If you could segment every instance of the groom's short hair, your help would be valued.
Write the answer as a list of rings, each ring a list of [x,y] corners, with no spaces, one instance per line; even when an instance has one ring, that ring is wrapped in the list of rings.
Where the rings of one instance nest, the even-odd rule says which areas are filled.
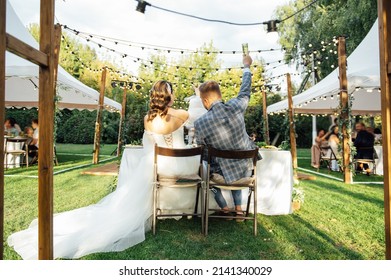
[[[221,93],[220,88],[218,83],[214,81],[207,81],[200,85],[199,89],[200,91],[201,96],[204,96],[211,92],[212,92],[216,93],[221,96]]]

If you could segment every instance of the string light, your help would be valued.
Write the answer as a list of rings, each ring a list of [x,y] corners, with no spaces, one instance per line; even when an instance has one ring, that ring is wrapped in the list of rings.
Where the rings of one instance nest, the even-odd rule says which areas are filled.
[[[212,19],[205,18],[197,16],[176,11],[165,8],[150,4],[150,3],[143,0],[136,0],[138,3],[136,9],[136,11],[140,12],[144,14],[147,6],[148,6],[167,12],[179,15],[196,19],[209,22],[220,23],[239,26],[248,26],[263,25],[267,25],[267,32],[277,32],[277,23],[280,23],[289,19],[300,13],[314,4],[320,0],[315,0],[310,3],[297,11],[286,17],[280,20],[271,20],[262,22],[248,23],[237,23],[228,21]]]

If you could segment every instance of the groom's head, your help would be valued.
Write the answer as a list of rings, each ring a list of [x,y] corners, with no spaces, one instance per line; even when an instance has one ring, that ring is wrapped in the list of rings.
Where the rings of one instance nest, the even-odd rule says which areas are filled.
[[[200,93],[200,97],[204,106],[208,111],[214,102],[222,99],[220,88],[217,82],[213,81],[207,81],[200,85],[199,89]]]

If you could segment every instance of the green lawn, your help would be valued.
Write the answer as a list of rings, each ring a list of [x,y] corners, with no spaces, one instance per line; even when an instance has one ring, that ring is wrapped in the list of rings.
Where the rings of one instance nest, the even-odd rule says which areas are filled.
[[[258,215],[259,233],[255,238],[252,234],[252,222],[240,223],[233,221],[211,221],[208,238],[200,234],[199,219],[164,220],[158,223],[158,234],[154,237],[149,231],[144,242],[122,252],[92,254],[82,259],[283,259],[384,259],[385,244],[384,230],[383,185],[348,185],[318,175],[315,181],[301,181],[299,186],[305,190],[305,202],[301,209],[293,214],[282,216],[272,216]],[[55,175],[54,211],[59,212],[95,203],[113,189],[114,176],[93,176],[80,174],[86,167]],[[26,228],[37,215],[37,178],[5,177],[5,239],[11,233]],[[5,246],[5,259],[21,259],[12,249]],[[71,150],[77,155],[81,149],[88,151],[87,147],[64,146],[64,153]],[[299,150],[299,156],[309,156],[305,151]],[[83,156],[79,162],[84,162]],[[78,162],[75,155],[73,160]],[[300,160],[299,165],[305,164]]]
[[[298,165],[299,167],[323,174],[331,176],[338,178],[342,180],[343,178],[343,173],[334,171],[330,171],[327,167],[323,166],[319,169],[319,171],[311,166],[311,153],[310,149],[298,149]],[[383,182],[383,176],[376,175],[372,175],[372,174],[369,176],[365,174],[355,174],[353,177],[353,181],[356,182]]]

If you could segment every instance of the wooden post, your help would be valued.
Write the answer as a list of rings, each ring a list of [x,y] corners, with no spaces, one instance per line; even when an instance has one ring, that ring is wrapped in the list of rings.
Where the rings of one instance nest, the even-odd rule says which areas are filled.
[[[347,128],[347,124],[351,121],[348,113],[350,104],[349,103],[348,86],[346,70],[346,38],[342,36],[338,38],[338,56],[339,70],[340,92],[340,103],[341,111],[339,112],[339,116],[343,124],[341,130],[342,138],[342,165],[344,176],[344,182],[347,184],[351,184],[352,180],[352,175],[350,167],[351,163],[351,157],[350,144],[351,136],[348,132]]]
[[[5,59],[6,43],[6,0],[0,0],[0,125],[4,124],[5,112],[5,75],[6,63]],[[4,195],[4,137],[0,137],[0,260],[3,260],[4,252]]]
[[[98,164],[99,162],[100,143],[101,135],[102,117],[102,113],[104,105],[104,97],[106,80],[107,68],[105,67],[104,66],[101,77],[100,93],[99,100],[99,104],[97,112],[97,116],[95,126],[94,146],[93,159],[93,164]]]
[[[126,112],[127,91],[127,84],[126,82],[124,88],[123,92],[122,107],[120,118],[119,128],[118,137],[117,156],[118,158],[121,154],[122,146],[123,140],[122,142],[123,135],[122,137],[123,131],[123,123],[125,118]]]
[[[297,169],[298,165],[297,160],[296,136],[294,124],[293,99],[292,101],[292,90],[291,77],[289,73],[287,73],[287,79],[288,99],[288,111],[289,117],[290,137],[290,143],[291,147],[292,161],[294,174],[294,178],[297,179]]]
[[[54,0],[41,0],[40,5],[40,51],[48,55],[48,67],[40,67],[39,76],[39,124],[41,129],[39,131],[39,139],[40,145],[38,151],[38,247],[39,245],[38,258],[46,260],[53,259],[53,143],[54,121],[54,112],[55,108],[54,103],[55,94],[54,89],[55,85],[54,76],[56,67],[54,61],[54,50],[52,46],[54,39],[54,13],[55,9]]]
[[[269,130],[268,121],[267,106],[266,91],[264,91],[262,92],[263,106],[263,117],[264,123],[263,121],[264,127],[264,135],[265,141],[267,145],[270,145],[270,141]]]
[[[386,258],[387,260],[391,260],[391,194],[390,190],[391,174],[391,106],[391,27],[391,2],[388,0],[378,0],[379,35],[380,61],[381,98],[382,118],[383,159],[384,181],[384,202],[385,224]]]

